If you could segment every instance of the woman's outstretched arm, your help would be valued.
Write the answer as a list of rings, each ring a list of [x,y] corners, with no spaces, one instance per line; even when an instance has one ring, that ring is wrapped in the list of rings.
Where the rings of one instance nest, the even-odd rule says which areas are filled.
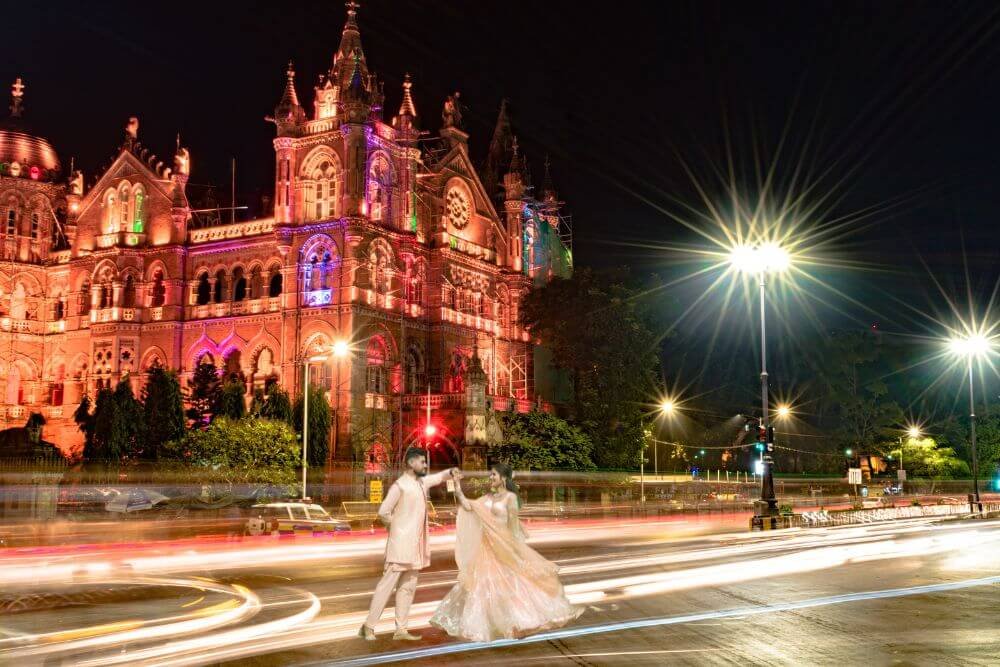
[[[455,485],[455,498],[462,508],[468,511],[472,511],[472,507],[471,503],[464,494],[461,484],[461,477],[456,475],[454,479]]]

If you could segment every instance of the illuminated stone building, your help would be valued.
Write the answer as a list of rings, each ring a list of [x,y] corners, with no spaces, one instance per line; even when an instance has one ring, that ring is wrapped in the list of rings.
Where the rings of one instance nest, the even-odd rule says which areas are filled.
[[[131,119],[115,160],[86,191],[79,171],[66,178],[52,146],[22,126],[22,85],[15,84],[11,117],[0,133],[0,194],[3,257],[0,269],[0,358],[5,426],[21,425],[30,411],[41,411],[48,420],[44,437],[70,449],[82,442],[71,416],[81,397],[129,376],[138,390],[153,363],[178,370],[185,379],[201,360],[246,378],[248,393],[275,380],[294,394],[301,391],[303,363],[310,363],[310,381],[326,388],[338,422],[331,449],[337,459],[375,461],[421,435],[428,399],[444,440],[442,455],[457,458],[466,433],[484,433],[478,392],[466,392],[468,379],[485,385],[486,408],[525,410],[555,399],[536,348],[519,322],[518,302],[534,282],[570,273],[571,261],[560,205],[547,177],[540,197],[533,197],[503,108],[481,179],[470,157],[457,94],[446,100],[437,136],[422,135],[409,77],[404,80],[399,112],[385,120],[382,87],[363,53],[355,5],[349,2],[346,24],[331,67],[314,88],[311,107],[300,105],[292,64],[274,114],[275,187],[272,217],[207,226],[188,200],[192,157],[178,140],[175,158],[165,165],[140,144],[138,119]],[[350,354],[333,358],[331,348],[339,339],[350,342]],[[468,431],[467,412],[478,420]]]

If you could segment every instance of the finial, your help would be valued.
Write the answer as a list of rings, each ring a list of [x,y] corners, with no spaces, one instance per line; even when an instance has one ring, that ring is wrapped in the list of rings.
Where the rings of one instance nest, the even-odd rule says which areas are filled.
[[[22,112],[22,107],[24,91],[25,87],[21,78],[17,77],[11,88],[12,101],[10,107],[11,117],[20,117]]]
[[[360,4],[354,0],[348,0],[345,4],[347,11],[349,21],[353,21],[356,16],[357,12],[356,10],[360,8]]]
[[[289,81],[294,81],[295,73],[293,60],[289,59],[286,71],[286,75]]]
[[[139,126],[139,122],[138,118],[133,116],[129,118],[126,128],[127,137],[134,141],[137,137]]]

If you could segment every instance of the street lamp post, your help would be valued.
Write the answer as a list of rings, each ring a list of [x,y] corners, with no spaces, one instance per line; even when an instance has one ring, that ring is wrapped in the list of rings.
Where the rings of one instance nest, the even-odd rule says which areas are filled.
[[[334,429],[333,454],[336,455],[339,447],[339,407],[340,401],[339,397],[341,388],[341,360],[350,354],[350,348],[348,343],[343,340],[336,340],[332,347],[332,354],[336,361],[336,376],[335,380],[336,384],[334,400]]]
[[[972,461],[973,491],[970,495],[970,503],[973,512],[982,512],[982,507],[979,491],[978,474],[978,462],[975,421],[974,396],[973,365],[974,360],[988,353],[991,347],[990,341],[980,333],[952,339],[950,345],[952,352],[967,359],[968,371],[970,419],[970,441]]]
[[[790,258],[787,252],[779,245],[772,242],[755,246],[741,246],[733,250],[730,256],[730,264],[744,273],[755,274],[759,277],[758,281],[760,305],[761,359],[761,403],[762,409],[760,425],[765,434],[769,433],[769,399],[768,375],[766,365],[766,277],[769,272],[779,272],[789,267]],[[755,515],[760,516],[767,515],[772,516],[778,514],[773,479],[773,442],[767,441],[762,457],[762,473],[761,496]]]
[[[326,362],[329,358],[326,356],[314,356],[308,358],[305,367],[303,398],[303,428],[302,439],[303,443],[302,452],[302,500],[305,501],[307,497],[308,439],[309,413],[309,388],[310,390],[309,376],[310,364]]]
[[[973,490],[972,499],[974,505],[973,510],[981,512],[982,508],[979,491],[978,468],[978,463],[974,401],[973,365],[971,356],[970,355],[968,366],[969,392],[970,416],[970,439],[972,459]]]

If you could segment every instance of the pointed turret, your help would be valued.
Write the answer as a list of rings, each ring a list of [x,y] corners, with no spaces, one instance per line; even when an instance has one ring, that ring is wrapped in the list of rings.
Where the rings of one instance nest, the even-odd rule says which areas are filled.
[[[403,90],[403,96],[398,116],[401,117],[407,116],[414,119],[418,116],[411,95],[412,82],[409,73],[405,73],[402,86]]]
[[[523,226],[522,219],[523,198],[525,190],[520,158],[516,136],[514,136],[511,143],[512,157],[509,168],[503,178],[504,196],[504,208],[506,216],[508,245],[505,265],[512,270],[520,272],[523,264],[521,255]]]
[[[302,122],[305,118],[305,113],[299,102],[295,86],[295,72],[293,63],[290,59],[286,71],[286,85],[281,99],[275,109],[274,119],[279,129],[279,135],[284,134],[287,129]]]
[[[545,203],[555,202],[557,199],[556,193],[551,176],[550,161],[548,154],[546,154],[544,165],[544,173],[541,192],[542,192],[542,198]]]
[[[511,149],[511,124],[508,112],[507,99],[502,99],[501,104],[486,160],[483,167],[483,184],[489,196],[494,199],[500,199],[500,187],[503,175],[509,162],[509,157]]]
[[[508,171],[508,175],[516,175],[523,180],[523,168],[519,153],[519,149],[517,137],[513,135],[512,142],[512,156]]]

